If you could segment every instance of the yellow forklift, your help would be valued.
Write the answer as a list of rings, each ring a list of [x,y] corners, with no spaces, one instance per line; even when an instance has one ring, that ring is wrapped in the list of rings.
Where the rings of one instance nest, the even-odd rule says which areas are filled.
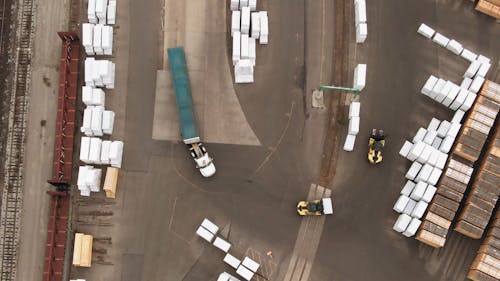
[[[385,138],[384,131],[382,130],[373,129],[370,136],[369,141],[368,159],[371,164],[377,164],[381,163],[383,159],[382,154],[382,150],[385,145]]]

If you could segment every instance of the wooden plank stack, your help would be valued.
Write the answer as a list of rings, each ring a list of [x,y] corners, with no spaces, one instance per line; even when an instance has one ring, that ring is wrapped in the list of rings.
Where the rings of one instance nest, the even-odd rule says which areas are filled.
[[[465,193],[473,172],[473,166],[479,157],[500,107],[500,85],[490,81],[486,81],[475,103],[458,136],[454,148],[450,151],[451,155],[438,184],[436,194],[431,202],[427,213],[422,220],[422,224],[417,232],[416,239],[431,246],[438,248],[444,246],[447,234]],[[494,158],[490,157],[482,167],[489,169],[479,173],[470,196],[456,226],[456,230],[470,237],[477,239],[481,237],[493,209],[490,204],[494,206],[498,196],[494,187],[498,182],[489,171],[492,170],[496,171],[498,161]],[[496,141],[493,145],[500,142]]]
[[[494,209],[500,193],[500,163],[500,131],[497,127],[494,139],[492,140],[477,174],[475,178],[464,208],[456,225],[455,230],[469,237],[476,239],[481,238]]]
[[[491,225],[486,237],[478,251],[477,255],[473,262],[468,274],[468,278],[475,281],[481,281],[500,280],[500,209],[498,209],[495,215],[495,219]]]
[[[73,259],[72,263],[74,266],[85,267],[90,267],[92,259],[92,251],[93,235],[86,235],[82,233],[76,233],[74,242]]]
[[[103,189],[105,191],[107,199],[108,198],[113,198],[113,200],[116,196],[117,181],[118,179],[119,169],[117,168],[112,167],[108,167],[107,170],[104,184]]]
[[[496,18],[497,20],[500,19],[500,1],[496,0],[479,0],[475,8],[476,10],[481,12],[492,17]]]

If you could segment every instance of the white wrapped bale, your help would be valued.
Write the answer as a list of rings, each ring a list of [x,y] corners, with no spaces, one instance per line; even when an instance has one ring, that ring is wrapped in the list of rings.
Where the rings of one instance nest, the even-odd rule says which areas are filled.
[[[90,197],[91,192],[89,188],[88,190],[80,190],[80,195],[86,197]]]
[[[102,29],[102,38],[101,45],[105,56],[106,55],[112,55],[113,43],[113,27],[109,26],[103,26]]]
[[[93,47],[96,54],[97,55],[103,55],[102,42],[102,30],[104,25],[100,24],[96,24],[94,27],[93,36]]]
[[[460,90],[460,87],[454,84],[452,84],[452,86],[450,90],[447,95],[442,102],[443,105],[447,107],[449,107],[455,99],[457,96]]]
[[[256,62],[256,39],[252,38],[249,38],[249,55],[250,61],[251,61],[253,66],[255,66]]]
[[[467,89],[461,88],[457,96],[450,106],[449,108],[452,110],[456,110],[460,108],[463,104],[465,101],[467,97],[469,92]]]
[[[439,180],[440,177],[442,173],[442,170],[436,167],[435,167],[429,177],[428,182],[431,185],[435,186]]]
[[[97,17],[95,12],[96,4],[96,0],[89,0],[88,3],[87,12],[87,16],[89,23],[97,24],[98,22]]]
[[[436,166],[439,155],[439,147],[438,145],[436,149],[434,146],[430,146],[432,147],[432,151],[426,163],[434,167]]]
[[[471,63],[467,69],[463,76],[465,78],[472,78],[475,76],[481,65],[481,64],[479,61],[475,60],[471,62]]]
[[[450,81],[446,81],[446,82],[444,86],[440,92],[438,93],[434,99],[436,101],[440,103],[442,103],[445,98],[446,97],[453,86],[454,84]]]
[[[269,28],[269,22],[268,18],[267,13],[266,11],[261,11],[260,14],[259,18],[260,22],[260,32],[259,43],[262,44],[268,44]]]
[[[81,130],[82,134],[83,133],[87,136],[93,136],[92,127],[91,128],[92,120],[92,106],[88,107],[84,110],[82,125]]]
[[[357,0],[359,1],[355,1],[355,25],[357,26],[362,23],[366,23],[367,21],[366,7],[366,3],[365,0]]]
[[[418,173],[422,167],[422,164],[421,164],[417,162],[413,162],[409,169],[405,175],[405,178],[409,180],[414,180]]]
[[[240,61],[241,57],[241,33],[237,31],[236,30],[233,34],[232,56],[233,67],[234,66]]]
[[[437,163],[435,167],[439,168],[439,169],[443,170],[446,164],[446,163],[448,156],[446,153],[440,153]]]
[[[463,49],[462,53],[460,54],[462,58],[463,58],[471,62],[475,61],[477,59],[477,55],[469,50],[467,49]]]
[[[79,169],[77,181],[77,186],[79,190],[91,190],[87,187],[86,182],[86,175],[88,167],[89,166],[80,166]]]
[[[460,108],[460,110],[464,111],[464,112],[469,110],[472,106],[477,96],[477,94],[470,92],[469,92],[464,102]]]
[[[91,58],[87,57],[85,60],[84,65],[84,75],[85,85],[91,87],[95,86],[95,84],[93,81],[93,75],[94,69],[93,71],[94,58],[90,57]]]
[[[240,1],[238,0],[231,0],[230,3],[230,7],[231,11],[237,11],[239,8]]]
[[[99,192],[100,190],[101,181],[102,175],[102,170],[100,169],[94,169],[96,168],[89,170],[87,174],[87,183],[88,183],[89,175],[92,175],[93,183],[94,184],[87,184],[91,192]]]
[[[112,111],[105,111],[103,112],[102,123],[102,130],[104,134],[106,134],[111,135],[113,132],[114,123],[115,113]]]
[[[416,201],[417,201],[421,200],[425,192],[428,185],[427,183],[420,181],[421,182],[417,182],[415,187],[410,195],[410,198]]]
[[[434,168],[430,165],[428,164],[424,164],[422,168],[420,170],[415,179],[416,182],[427,182]],[[422,191],[422,195],[423,197],[423,193]],[[415,199],[415,200],[417,199],[413,198],[411,199]],[[420,200],[419,198],[418,200]]]
[[[113,1],[113,2],[110,1],[107,8],[107,23],[108,25],[112,25],[116,24],[116,2]]]
[[[109,151],[110,153],[111,144],[112,142],[108,140],[104,140],[106,141],[102,141],[101,147],[101,151],[100,160],[101,164],[107,165],[110,164]]]
[[[104,111],[104,107],[102,106],[94,106],[92,109],[92,117],[91,124],[92,134],[95,136],[103,136],[102,125],[102,116]]]
[[[93,90],[92,88],[92,100],[91,104],[95,106],[104,106],[105,104],[105,94],[103,90],[98,88],[94,88]]]
[[[424,194],[421,199],[423,202],[430,203],[435,194],[437,190],[437,188],[436,187],[432,185],[428,185]]]
[[[453,123],[461,123],[462,120],[465,114],[465,111],[459,109],[455,112],[453,117],[451,121]]]
[[[255,12],[251,13],[251,37],[255,39],[258,39],[260,36],[260,13],[258,12]]]
[[[443,35],[439,33],[436,33],[433,38],[432,40],[440,46],[442,47],[446,47],[449,41],[450,41],[449,38],[448,38]]]
[[[439,137],[444,138],[447,134],[451,126],[451,123],[449,121],[445,120],[443,120],[440,124],[440,125],[437,131]]]
[[[241,37],[241,59],[249,59],[249,38],[248,34],[242,34]]]
[[[439,148],[440,151],[444,153],[449,153],[453,144],[455,138],[451,136],[446,136],[443,140]]]
[[[417,31],[420,34],[429,39],[434,35],[435,31],[435,30],[423,23],[419,26],[419,27]]]
[[[357,135],[359,132],[360,121],[360,117],[351,117],[353,118],[349,119],[348,132],[348,134],[353,135]]]
[[[232,245],[223,239],[219,237],[218,237],[214,240],[213,244],[215,247],[221,250],[226,253],[228,252],[231,246]]]
[[[214,239],[215,235],[210,232],[206,229],[203,227],[201,226],[197,229],[196,234],[205,240],[210,243],[212,243],[213,239]]]
[[[415,143],[412,148],[408,154],[407,159],[411,161],[413,161],[417,160],[417,159],[423,151],[425,147],[425,143],[424,143],[420,141],[416,143]]]
[[[402,195],[409,197],[413,190],[416,184],[412,181],[408,180],[405,184],[400,193]]]
[[[87,55],[94,55],[93,42],[93,34],[94,24],[88,23],[83,23],[82,26],[82,44],[84,48]]]
[[[423,141],[424,138],[427,132],[428,131],[424,128],[420,127],[417,131],[417,132],[414,137],[412,141],[414,142],[412,143],[416,143],[422,141]]]
[[[473,80],[469,89],[469,91],[475,94],[478,93],[482,86],[485,80],[485,78],[480,76],[476,76]]]
[[[363,43],[366,41],[367,37],[367,32],[368,34],[367,28],[367,24],[365,23],[361,23],[356,26],[356,43]]]
[[[413,146],[413,144],[411,142],[407,141],[406,140],[399,152],[399,155],[406,158],[408,155]]]
[[[467,91],[472,83],[472,79],[467,77],[465,77],[462,81],[461,85],[460,86],[461,89],[466,89]]]
[[[93,95],[93,88],[89,86],[82,86],[82,101],[85,105],[90,106],[88,105],[93,105],[93,99],[92,101]]]
[[[356,136],[357,135],[354,135],[348,134],[345,141],[343,148],[344,150],[350,152],[351,150],[352,152],[354,147]]]
[[[241,12],[236,10],[234,10],[232,11],[231,24],[231,34],[233,37],[235,32],[240,32],[241,14]]]
[[[490,59],[482,55],[479,55],[477,58],[477,60],[483,64],[485,63],[489,64],[491,62]]]
[[[448,136],[450,136],[454,138],[457,136],[459,131],[461,127],[461,124],[459,123],[451,123],[450,129],[448,130],[447,135]]]
[[[223,261],[232,267],[232,268],[237,269],[241,262],[240,260],[228,253],[224,258]]]
[[[418,202],[412,199],[410,199],[407,204],[404,210],[403,209],[403,214],[410,215],[411,215],[411,214],[417,203]]]
[[[351,104],[349,106],[349,119],[353,117],[359,117],[360,115],[360,102],[351,102]]]
[[[423,140],[424,142],[425,143],[429,145],[433,145],[432,144],[434,140],[437,136],[437,131],[433,130],[428,130]]]
[[[437,150],[437,148],[438,150],[442,142],[443,138],[439,137],[436,137],[433,142],[431,146]]]
[[[89,157],[90,148],[90,144],[91,140],[90,137],[83,137],[81,138],[80,155],[79,157],[80,161],[81,161],[88,164],[91,163]]]
[[[242,35],[244,34],[248,35],[249,34],[250,26],[250,8],[248,7],[242,7],[241,10],[241,31]],[[240,3],[241,5],[241,2]]]
[[[404,232],[407,228],[411,221],[411,217],[410,216],[405,214],[401,214],[396,221],[393,227],[393,230],[400,233]]]
[[[421,93],[425,95],[430,97],[432,92],[433,87],[435,86],[438,80],[438,78],[432,75],[430,75],[430,76],[425,83],[421,90]]]
[[[426,210],[429,204],[423,201],[419,201],[416,205],[411,214],[411,217],[418,219],[422,218],[422,217]]]
[[[366,64],[359,64],[355,67],[354,74],[354,79],[353,88],[359,90],[359,91],[363,90],[366,84],[366,80],[367,66]]]
[[[422,151],[422,152],[417,159],[417,163],[418,162],[422,164],[426,163],[430,157],[430,156],[434,150],[430,145],[424,143],[424,148]]]
[[[123,147],[124,145],[122,141],[114,141],[111,143],[109,155],[110,161],[111,166],[117,168],[121,168],[123,153]]]
[[[393,207],[393,210],[397,212],[398,213],[402,213],[404,210],[410,199],[410,198],[404,195],[400,195],[400,196]]]
[[[433,99],[435,99],[437,95],[441,92],[446,83],[446,81],[440,78],[436,83],[433,88],[429,96]]]
[[[99,138],[92,137],[90,140],[90,144],[89,159],[91,163],[96,164],[100,164],[101,148],[102,144],[102,140]]]
[[[415,235],[417,231],[421,224],[421,220],[420,220],[416,218],[412,218],[412,219],[405,231],[402,234],[407,237],[411,237]]]
[[[463,46],[458,42],[454,40],[450,40],[447,45],[446,48],[453,53],[457,55],[460,55],[463,50]]]
[[[235,74],[235,83],[253,83],[254,81],[254,75],[253,77],[254,69],[252,63],[249,59],[242,59],[237,62],[234,72]]]
[[[427,131],[437,131],[438,128],[441,122],[440,120],[436,118],[432,118],[427,128]]]
[[[477,76],[486,77],[487,74],[491,66],[491,64],[489,63],[482,63],[477,73]]]
[[[95,12],[98,19],[99,24],[106,24],[107,6],[107,0],[96,0],[96,8]]]
[[[251,11],[256,11],[257,7],[257,0],[249,0],[248,3],[248,5]]]
[[[261,265],[250,258],[249,257],[245,257],[242,262],[242,265],[254,272],[258,272],[257,271],[260,266]]]
[[[244,7],[248,7],[249,5],[249,0],[240,0],[239,4],[239,8],[242,9]]]
[[[253,278],[254,274],[255,273],[245,267],[241,265],[237,268],[236,273],[239,275],[244,279],[248,281],[249,281]]]

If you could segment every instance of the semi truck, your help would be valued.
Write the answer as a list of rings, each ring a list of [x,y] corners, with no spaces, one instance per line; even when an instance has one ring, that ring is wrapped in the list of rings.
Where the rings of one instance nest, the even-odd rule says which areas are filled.
[[[196,167],[204,177],[210,177],[214,175],[216,170],[213,160],[209,155],[201,140],[197,129],[193,103],[191,93],[190,83],[188,75],[187,66],[184,49],[185,48],[179,47],[167,49],[168,58],[174,91],[180,124],[181,134],[183,141],[187,146],[190,154],[196,163]]]

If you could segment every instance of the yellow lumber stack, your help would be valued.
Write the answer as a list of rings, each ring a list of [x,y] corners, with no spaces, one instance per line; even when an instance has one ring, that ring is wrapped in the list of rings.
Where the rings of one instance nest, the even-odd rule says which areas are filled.
[[[483,0],[479,0],[475,8],[477,10],[481,12],[497,19],[500,19],[500,4],[498,0],[487,0],[489,1]]]
[[[93,235],[86,235],[82,233],[76,233],[74,243],[73,260],[72,264],[75,266],[86,267],[90,267],[92,259],[92,251]]]
[[[113,200],[116,196],[116,192],[117,184],[119,169],[117,168],[112,167],[108,167],[107,169],[106,176],[103,189],[104,189],[107,198],[113,198]]]

